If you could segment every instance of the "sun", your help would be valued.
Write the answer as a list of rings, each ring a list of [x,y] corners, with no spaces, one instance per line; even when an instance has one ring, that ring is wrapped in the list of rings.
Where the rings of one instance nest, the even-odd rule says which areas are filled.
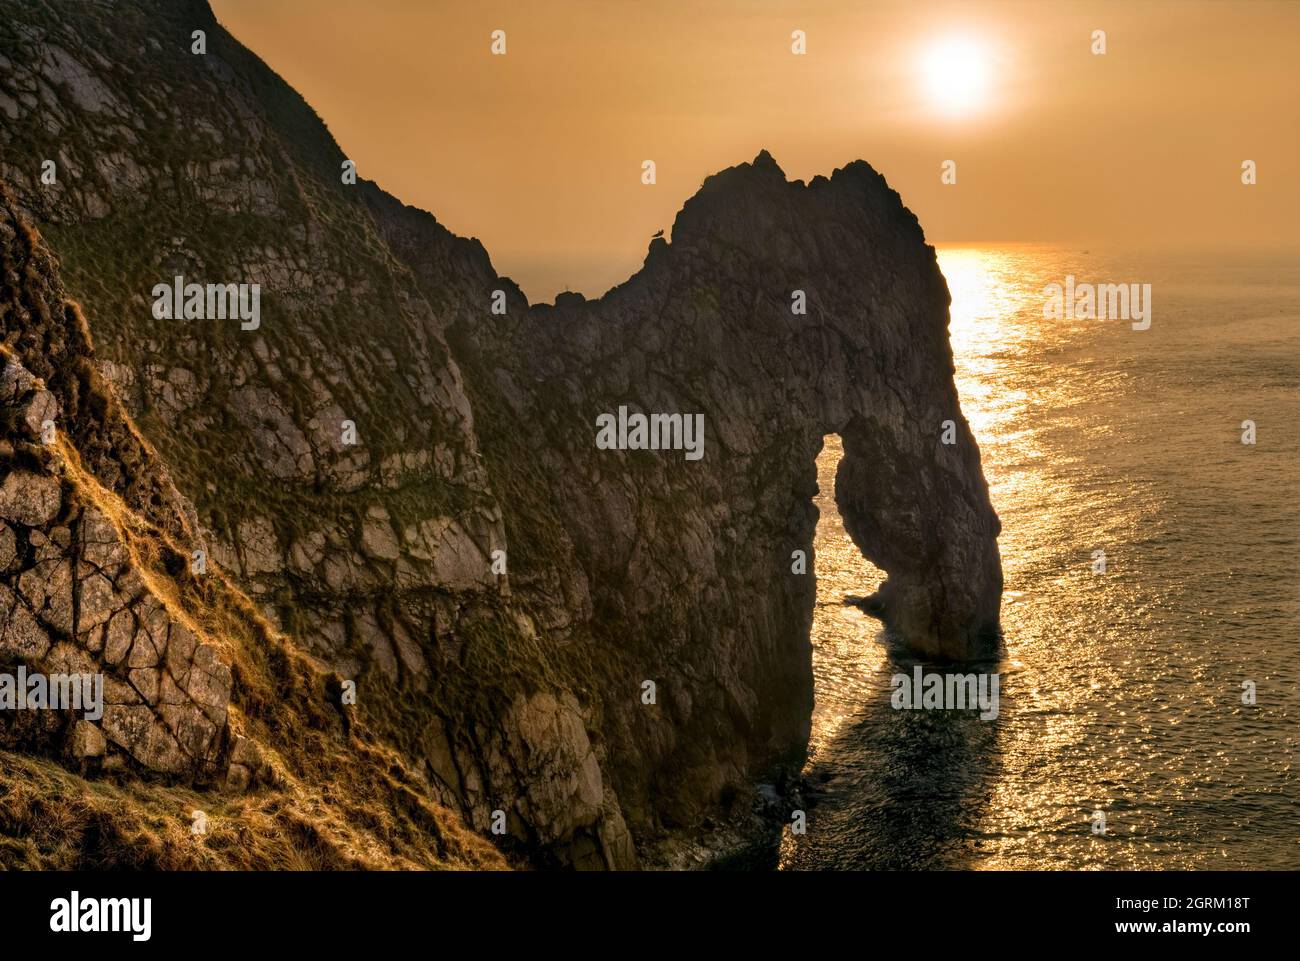
[[[977,112],[987,104],[990,76],[990,58],[987,48],[975,39],[967,37],[947,37],[927,46],[921,54],[921,71],[926,92],[933,106],[941,113],[950,117],[966,116]]]

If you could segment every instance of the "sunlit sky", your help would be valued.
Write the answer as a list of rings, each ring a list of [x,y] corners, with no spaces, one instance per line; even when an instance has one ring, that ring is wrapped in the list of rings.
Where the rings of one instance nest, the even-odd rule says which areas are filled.
[[[596,296],[637,270],[653,232],[671,227],[674,214],[708,174],[769,149],[790,178],[807,179],[861,157],[882,172],[918,216],[931,242],[1063,241],[1120,246],[1151,244],[1263,246],[1300,243],[1300,3],[919,3],[581,0],[441,2],[409,0],[212,0],[219,21],[298,90],[323,118],[360,173],[407,202],[428,210],[453,231],[482,239],[499,271],[514,277],[534,301],[568,288]],[[1258,163],[1258,185],[1241,185],[1241,162]],[[506,31],[507,55],[491,55],[491,32]],[[957,162],[957,184],[939,181],[943,160]],[[656,161],[657,184],[641,184],[641,164]],[[793,30],[806,33],[807,54],[791,53]],[[1090,52],[1096,29],[1106,30],[1106,55]]]

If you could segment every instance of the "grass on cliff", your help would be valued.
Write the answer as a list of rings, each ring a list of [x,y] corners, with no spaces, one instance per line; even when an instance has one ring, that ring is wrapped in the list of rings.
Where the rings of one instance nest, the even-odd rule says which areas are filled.
[[[141,771],[84,777],[52,758],[0,750],[0,867],[31,869],[145,868],[249,869],[367,868],[372,869],[506,868],[498,849],[465,827],[459,815],[432,802],[425,786],[392,749],[370,737],[339,702],[337,680],[268,623],[255,606],[214,564],[202,575],[193,574],[184,530],[171,534],[129,506],[83,465],[80,450],[61,432],[51,464],[62,478],[67,504],[96,507],[112,523],[134,569],[172,617],[218,648],[233,669],[230,732],[255,738],[269,764],[260,783],[245,794],[220,789],[220,771],[201,773],[194,784],[180,784]],[[78,394],[94,400],[81,414],[140,443],[141,471],[156,455],[89,364],[76,364]],[[196,810],[205,816],[207,828],[201,835],[192,832]],[[58,315],[84,324],[75,307]]]
[[[230,661],[235,678],[230,715],[231,730],[255,737],[272,763],[274,782],[243,795],[170,784],[143,776],[86,779],[47,759],[0,751],[0,866],[37,869],[149,868],[158,869],[499,869],[507,866],[499,851],[464,826],[459,815],[432,802],[392,749],[367,739],[349,724],[328,676],[295,649],[217,569],[199,577],[190,573],[187,551],[124,504],[81,467],[76,449],[60,440],[65,476],[79,499],[95,505],[112,521],[151,592]],[[206,834],[191,832],[196,810],[206,816]]]
[[[490,869],[505,867],[499,854],[441,810],[410,792],[397,807],[387,785],[376,785],[368,798],[353,795],[342,805],[339,795],[356,790],[355,784],[314,791],[299,786],[232,796],[138,780],[84,779],[53,761],[0,751],[0,868],[35,870],[93,870],[116,869],[181,870]],[[193,833],[196,810],[206,817],[206,833]]]

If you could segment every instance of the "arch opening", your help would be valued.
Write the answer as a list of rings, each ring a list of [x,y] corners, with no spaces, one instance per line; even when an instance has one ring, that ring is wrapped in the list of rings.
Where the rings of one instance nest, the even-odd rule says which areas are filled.
[[[816,460],[818,490],[813,499],[818,515],[813,537],[816,596],[810,633],[814,695],[814,703],[809,745],[810,763],[860,707],[868,695],[871,679],[877,675],[887,658],[887,648],[881,641],[885,628],[881,621],[866,612],[861,602],[878,591],[887,578],[886,572],[866,558],[854,543],[843,522],[835,497],[836,472],[844,455],[842,438],[835,432],[824,436],[823,446]]]

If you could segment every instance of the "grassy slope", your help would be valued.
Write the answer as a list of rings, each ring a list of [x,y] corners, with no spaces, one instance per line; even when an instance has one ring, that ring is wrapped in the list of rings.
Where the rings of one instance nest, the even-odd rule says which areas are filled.
[[[199,579],[188,572],[187,549],[157,523],[130,507],[84,466],[74,437],[87,444],[106,437],[132,437],[143,443],[144,471],[157,471],[156,454],[140,436],[112,390],[73,347],[59,352],[50,382],[72,422],[61,437],[62,473],[72,499],[96,506],[111,519],[146,585],[174,614],[186,617],[202,637],[217,641],[236,675],[229,721],[233,732],[250,735],[266,748],[275,772],[274,784],[240,796],[141,776],[87,780],[53,760],[0,750],[0,866],[27,868],[476,868],[505,866],[496,849],[464,828],[458,815],[431,803],[393,750],[377,740],[338,698],[338,678],[322,670],[262,617],[253,603],[218,569]],[[64,297],[53,259],[34,229],[18,220],[17,239],[6,247],[2,274],[7,279],[0,303],[0,327],[7,343],[75,344],[89,338],[79,309]],[[207,815],[207,834],[191,834],[194,810]],[[3,206],[17,218],[8,196]],[[71,337],[59,325],[77,327]]]

